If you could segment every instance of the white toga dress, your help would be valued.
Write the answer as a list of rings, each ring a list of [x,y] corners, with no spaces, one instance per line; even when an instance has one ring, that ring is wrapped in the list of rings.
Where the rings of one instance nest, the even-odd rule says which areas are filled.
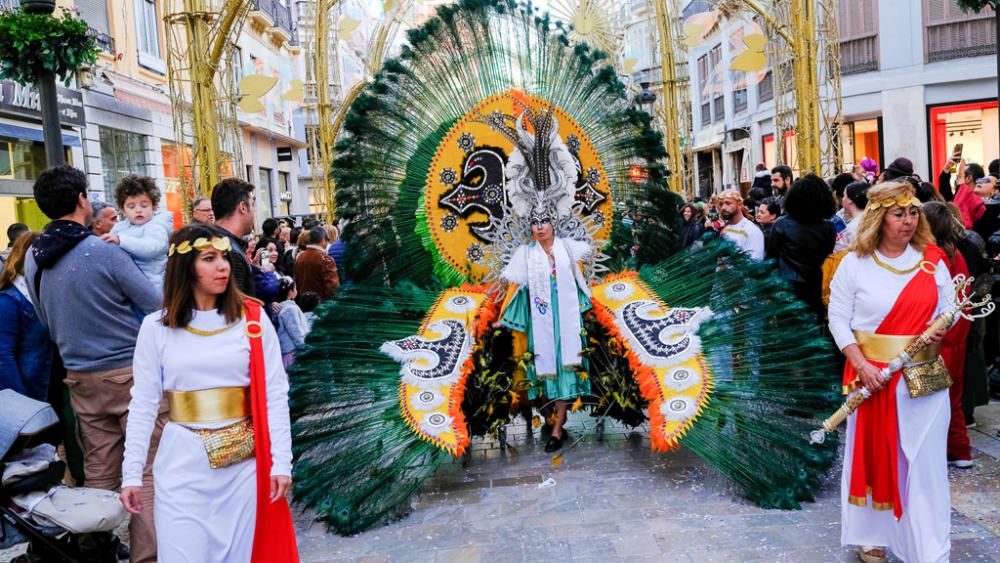
[[[155,493],[154,511],[160,563],[219,562],[246,563],[250,561],[254,534],[256,505],[256,461],[252,459],[225,468],[211,469],[201,438],[178,423],[170,422],[165,426],[153,466]],[[141,486],[142,469],[163,391],[185,391],[249,385],[249,343],[242,320],[220,334],[205,337],[182,329],[168,329],[159,321],[162,311],[146,316],[139,333],[134,357],[132,398],[126,432],[126,448],[123,465],[123,486]],[[291,475],[291,444],[288,408],[288,384],[276,332],[266,315],[262,315],[264,356],[266,367],[267,397],[272,453],[272,475]],[[195,311],[190,326],[204,332],[226,327],[225,317],[214,311]],[[231,420],[214,423],[188,425],[200,427],[220,427],[236,422]]]
[[[950,502],[946,455],[947,433],[950,417],[949,395],[946,390],[911,400],[904,380],[896,387],[897,417],[899,427],[898,480],[903,512],[900,520],[896,521],[892,510],[876,511],[871,506],[861,507],[848,503],[855,436],[856,413],[849,416],[842,479],[842,545],[888,546],[896,556],[908,562],[931,563],[948,560],[950,549]],[[832,279],[829,318],[831,332],[840,350],[856,342],[853,331],[875,332],[892,309],[897,297],[919,270],[905,275],[895,274],[881,267],[870,257],[859,258],[855,252],[848,252]],[[934,318],[941,314],[953,300],[954,290],[949,272],[944,262],[940,261],[935,272],[935,280],[938,290],[938,303]],[[891,259],[878,253],[879,260],[899,270],[906,270],[922,259],[922,253],[910,246],[901,256]]]

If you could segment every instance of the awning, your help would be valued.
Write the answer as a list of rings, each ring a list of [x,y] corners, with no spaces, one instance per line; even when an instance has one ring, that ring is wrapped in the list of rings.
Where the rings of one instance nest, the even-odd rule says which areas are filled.
[[[44,142],[44,138],[42,130],[0,123],[0,137],[6,137],[40,142]],[[80,147],[82,144],[78,136],[68,135],[64,133],[62,136],[63,146],[75,146]]]

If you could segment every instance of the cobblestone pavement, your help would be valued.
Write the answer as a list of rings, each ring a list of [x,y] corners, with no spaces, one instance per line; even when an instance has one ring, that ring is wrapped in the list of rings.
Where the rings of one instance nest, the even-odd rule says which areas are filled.
[[[445,466],[413,501],[411,514],[400,520],[349,538],[329,534],[306,514],[296,514],[299,543],[303,563],[362,562],[473,562],[498,563],[528,561],[656,561],[689,563],[763,561],[825,562],[856,561],[853,550],[839,546],[839,468],[831,474],[816,501],[797,511],[764,510],[738,499],[723,479],[686,449],[662,456],[651,452],[644,432],[610,428],[602,443],[589,436],[555,470],[551,466],[551,457],[525,435],[525,426],[513,426],[508,433],[512,447],[504,456],[495,441],[476,441],[467,468],[457,463]],[[970,431],[976,465],[972,470],[950,469],[952,500],[952,562],[1000,560],[1000,402],[976,410],[979,427]],[[580,416],[571,420],[570,431],[578,437],[589,419]],[[0,550],[0,561],[7,561],[24,549]],[[540,486],[551,477],[555,485]]]
[[[412,504],[412,513],[400,520],[349,538],[329,534],[305,514],[297,515],[302,560],[309,563],[406,561],[415,562],[613,561],[727,562],[762,561],[828,562],[857,560],[852,549],[840,547],[839,468],[831,474],[816,501],[797,511],[764,510],[738,499],[722,478],[686,449],[662,456],[651,452],[643,433],[610,428],[602,443],[588,436],[555,470],[538,442],[526,439],[524,425],[509,431],[514,449],[502,455],[495,441],[476,442],[467,469],[456,463],[442,468]],[[952,562],[1000,560],[1000,402],[976,410],[979,427],[970,431],[976,464],[974,469],[951,469],[952,512]],[[577,437],[588,420],[578,418],[569,426]],[[556,484],[539,487],[551,477]]]

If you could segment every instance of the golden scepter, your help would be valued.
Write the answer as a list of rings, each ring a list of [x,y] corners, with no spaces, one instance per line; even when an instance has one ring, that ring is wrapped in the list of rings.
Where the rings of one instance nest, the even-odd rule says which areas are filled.
[[[974,294],[968,290],[974,279],[961,275],[954,277],[955,291],[955,301],[953,306],[936,318],[922,334],[906,346],[903,352],[880,370],[880,376],[888,382],[894,373],[900,370],[920,352],[929,345],[934,334],[953,325],[958,316],[971,321],[989,315],[995,310],[996,306],[989,293],[980,301],[974,301]],[[835,432],[839,425],[867,399],[873,395],[867,388],[862,387],[859,391],[848,398],[831,416],[824,420],[820,428],[810,433],[810,444],[822,444],[825,440],[825,434]],[[969,312],[977,309],[976,313]]]

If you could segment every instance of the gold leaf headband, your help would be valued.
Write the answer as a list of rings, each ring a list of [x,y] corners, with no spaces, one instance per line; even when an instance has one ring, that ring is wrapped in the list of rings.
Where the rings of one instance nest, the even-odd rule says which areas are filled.
[[[899,196],[895,198],[883,198],[875,200],[869,200],[866,209],[869,208],[876,210],[880,208],[888,208],[897,205],[904,208],[909,206],[922,207],[922,202],[914,196]]]
[[[228,252],[232,250],[231,242],[228,237],[215,237],[210,240],[204,237],[200,237],[193,241],[184,241],[178,244],[171,244],[168,250],[168,256],[172,256],[176,253],[181,254],[187,254],[192,250],[203,251],[209,248],[214,248],[222,252]]]

